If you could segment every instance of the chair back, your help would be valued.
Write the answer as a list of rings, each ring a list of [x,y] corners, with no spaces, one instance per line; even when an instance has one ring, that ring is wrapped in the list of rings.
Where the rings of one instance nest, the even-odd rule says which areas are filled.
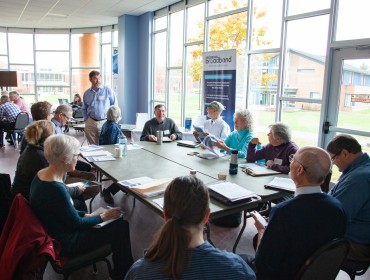
[[[29,120],[28,114],[26,112],[22,112],[18,114],[16,119],[15,124],[14,132],[19,132],[23,131],[28,124]]]
[[[309,257],[301,268],[297,275],[296,279],[303,280],[313,280],[311,279],[320,280],[334,280],[338,273],[342,264],[346,257],[348,252],[349,246],[347,241],[343,239],[334,239],[326,244],[320,248]]]
[[[148,117],[148,113],[136,113],[136,120],[135,129],[140,130],[142,130],[145,124],[148,120],[149,119]]]

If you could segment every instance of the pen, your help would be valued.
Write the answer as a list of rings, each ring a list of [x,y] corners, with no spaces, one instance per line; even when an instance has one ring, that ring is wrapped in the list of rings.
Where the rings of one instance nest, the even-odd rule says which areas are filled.
[[[115,208],[107,205],[106,208],[108,209],[110,209]],[[120,211],[123,216],[125,214],[125,212],[121,210],[122,211]]]

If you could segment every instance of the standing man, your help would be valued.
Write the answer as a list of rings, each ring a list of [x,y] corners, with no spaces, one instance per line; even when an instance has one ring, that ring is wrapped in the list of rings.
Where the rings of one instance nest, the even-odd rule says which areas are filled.
[[[1,96],[0,103],[0,148],[4,147],[3,140],[4,129],[11,129],[15,127],[15,123],[17,116],[21,111],[18,106],[14,105],[13,103],[9,102],[9,97],[7,96]]]
[[[152,141],[157,142],[156,131],[163,131],[163,136],[169,137],[171,141],[180,140],[182,139],[182,133],[181,133],[173,120],[169,118],[166,118],[166,107],[162,104],[155,105],[154,112],[155,117],[145,123],[140,140],[141,141]]]
[[[332,161],[342,173],[338,181],[329,194],[338,199],[342,204],[347,216],[347,227],[345,237],[350,243],[350,247],[347,259],[354,261],[370,261],[370,159],[368,154],[362,152],[361,146],[355,138],[349,135],[338,135],[331,140],[327,147],[329,153]]]
[[[345,232],[346,222],[346,216],[341,204],[338,200],[327,194],[321,192],[320,184],[323,182],[331,167],[329,154],[321,148],[313,147],[305,147],[298,150],[296,154],[291,156],[290,171],[292,179],[296,185],[295,198],[278,204],[272,208],[267,226],[263,225],[252,212],[258,232],[257,249],[254,263],[258,276],[262,279],[286,280],[295,279],[296,274],[304,263],[315,251],[328,242],[336,238],[342,238]]]
[[[107,112],[110,106],[117,105],[116,97],[113,91],[108,87],[104,85],[101,85],[101,79],[100,72],[94,70],[89,73],[89,79],[91,83],[91,88],[85,91],[83,98],[83,115],[85,123],[85,134],[89,144],[99,145],[99,133],[98,126],[102,126],[102,125],[106,119]]]

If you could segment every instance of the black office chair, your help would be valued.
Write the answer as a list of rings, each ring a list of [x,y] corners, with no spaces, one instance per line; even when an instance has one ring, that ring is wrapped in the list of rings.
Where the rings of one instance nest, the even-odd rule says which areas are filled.
[[[22,112],[17,115],[14,128],[10,128],[4,129],[4,132],[9,133],[13,142],[14,146],[15,149],[17,144],[19,143],[17,137],[16,138],[16,133],[21,133],[23,134],[27,125],[28,125],[29,119],[28,115],[26,112]]]
[[[349,275],[351,280],[354,280],[356,276],[360,276],[366,273],[370,265],[370,261],[366,262],[358,262],[346,260],[343,264],[342,263],[341,269]]]
[[[309,257],[299,271],[296,277],[297,280],[334,280],[339,272],[341,266],[347,255],[349,247],[348,242],[344,239],[334,239],[326,244],[320,248]]]
[[[107,244],[102,246],[84,254],[68,259],[65,263],[61,264],[51,261],[51,264],[55,272],[63,275],[65,280],[69,278],[70,274],[87,266],[93,265],[93,272],[96,276],[97,270],[96,263],[100,261],[104,261],[106,263],[110,277],[112,274],[112,269],[110,261],[106,258],[111,254],[111,244]]]

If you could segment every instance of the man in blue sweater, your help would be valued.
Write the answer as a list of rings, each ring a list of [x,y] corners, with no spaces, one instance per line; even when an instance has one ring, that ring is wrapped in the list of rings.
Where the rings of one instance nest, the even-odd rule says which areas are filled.
[[[362,152],[361,146],[356,139],[349,135],[338,135],[327,145],[327,150],[331,157],[332,161],[342,173],[337,183],[329,193],[341,202],[346,212],[347,218],[347,228],[345,236],[350,242],[350,249],[347,259],[354,261],[370,261],[370,159],[368,154]]]
[[[256,215],[252,213],[258,233],[257,249],[255,259],[255,266],[258,277],[265,279],[283,280],[294,279],[303,264],[315,251],[328,242],[336,238],[342,238],[345,232],[346,222],[345,213],[339,201],[326,193],[322,193],[320,185],[324,180],[330,169],[331,165],[329,154],[321,148],[311,147],[305,147],[298,150],[296,154],[290,158],[290,165],[291,177],[296,186],[295,198],[276,205],[271,211],[269,221],[266,227],[257,219]]]

